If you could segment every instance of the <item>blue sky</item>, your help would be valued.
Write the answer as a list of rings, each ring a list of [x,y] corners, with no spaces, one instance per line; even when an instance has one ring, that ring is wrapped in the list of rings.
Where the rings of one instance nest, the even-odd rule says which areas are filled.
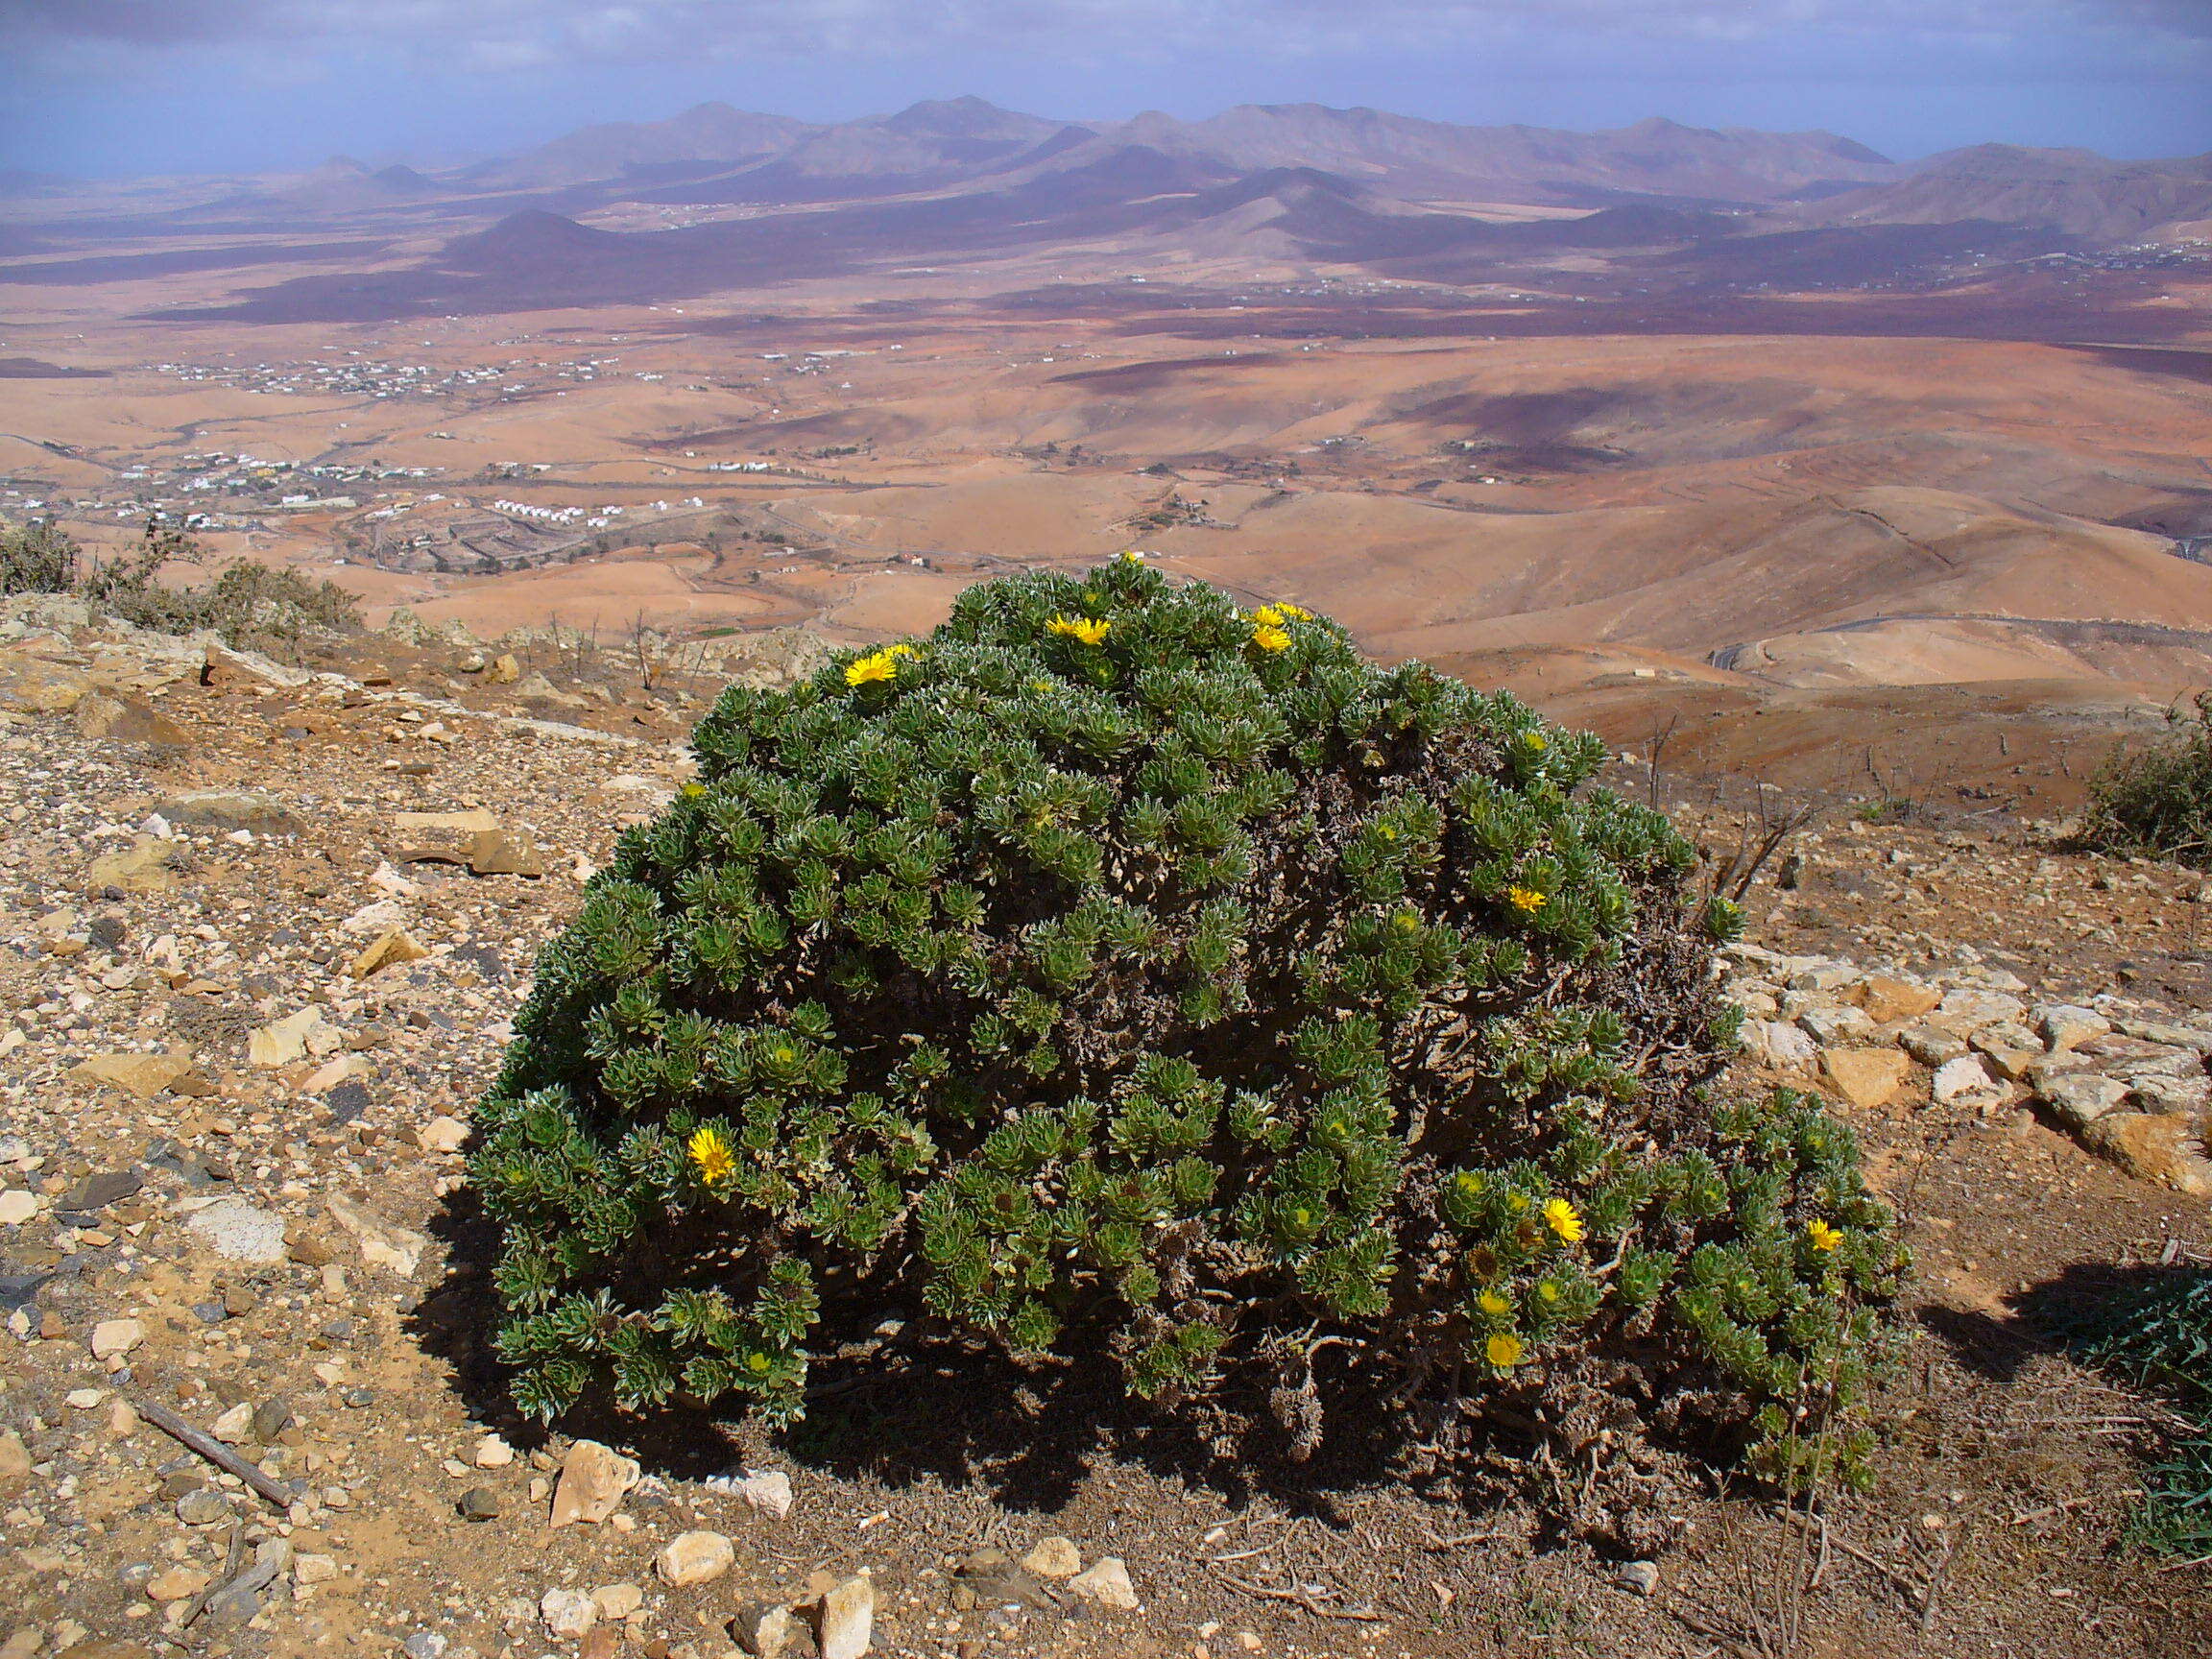
[[[705,99],[813,119],[843,119],[968,91],[1038,114],[1109,120],[1152,108],[1193,118],[1240,101],[1358,104],[1454,121],[1607,128],[1657,113],[1695,125],[1835,130],[1901,158],[1983,140],[2083,147],[2133,156],[2212,152],[2212,0],[0,0],[0,166],[85,174],[304,167],[333,154],[434,161],[524,147],[590,121],[661,118]]]

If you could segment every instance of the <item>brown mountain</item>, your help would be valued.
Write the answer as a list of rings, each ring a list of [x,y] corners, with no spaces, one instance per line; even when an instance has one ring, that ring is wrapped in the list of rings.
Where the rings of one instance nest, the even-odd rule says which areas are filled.
[[[1990,143],[1946,154],[1925,164],[1909,179],[1837,195],[1798,212],[1809,223],[1842,226],[1951,224],[1975,221],[2056,230],[2108,244],[2141,238],[2162,225],[2212,218],[2212,155],[2163,160],[2117,162],[2084,150],[2044,150]]]
[[[654,123],[609,123],[583,128],[517,156],[484,163],[462,171],[459,180],[482,188],[521,188],[569,185],[706,162],[731,164],[781,153],[821,128],[787,117],[740,111],[720,101],[700,104],[669,120]]]
[[[1613,132],[1580,132],[1523,126],[1470,127],[1396,115],[1365,108],[1343,109],[1308,104],[1238,107],[1205,120],[1186,124],[1155,111],[1139,115],[1113,135],[1174,152],[1208,154],[1239,172],[1281,166],[1320,167],[1408,193],[1590,206],[1627,196],[1662,196],[1747,203],[1781,201],[1818,186],[1894,180],[1902,170],[1866,147],[1827,132],[1779,133],[1695,129],[1656,117]]]
[[[1904,171],[1866,147],[1830,133],[1703,130],[1655,118],[1609,132],[1579,132],[1522,126],[1474,127],[1321,105],[1241,106],[1194,123],[1155,111],[1119,123],[1084,126],[1011,111],[973,96],[922,102],[891,115],[819,126],[705,104],[668,122],[589,127],[519,156],[469,169],[459,180],[483,189],[572,186],[625,179],[652,183],[641,199],[663,202],[799,201],[1085,169],[1132,147],[1175,156],[1220,180],[1281,168],[1314,167],[1396,194],[1583,206],[1659,198],[1752,204],[1775,204],[1896,180]]]

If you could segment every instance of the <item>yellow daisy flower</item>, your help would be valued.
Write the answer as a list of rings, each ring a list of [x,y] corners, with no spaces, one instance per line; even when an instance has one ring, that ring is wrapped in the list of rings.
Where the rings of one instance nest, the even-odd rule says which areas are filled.
[[[1294,620],[1310,620],[1312,614],[1310,611],[1289,602],[1277,602],[1273,608],[1281,613],[1286,618]]]
[[[1544,1206],[1544,1217],[1547,1225],[1562,1241],[1578,1243],[1584,1237],[1585,1231],[1583,1219],[1574,1205],[1563,1197],[1552,1197]]]
[[[733,1177],[735,1171],[734,1152],[726,1137],[716,1128],[705,1127],[695,1132],[687,1141],[687,1150],[703,1181],[710,1187]]]
[[[1254,629],[1251,641],[1264,651],[1277,652],[1286,649],[1290,643],[1290,637],[1281,626],[1262,623]]]
[[[1834,1251],[1842,1240],[1843,1235],[1841,1231],[1818,1219],[1815,1219],[1807,1223],[1806,1234],[1815,1250],[1825,1252]]]
[[[859,658],[846,667],[845,680],[849,686],[856,687],[873,683],[889,682],[897,673],[898,655],[889,649],[883,649]]]
[[[1541,752],[1547,750],[1549,746],[1548,740],[1541,733],[1530,731],[1522,734],[1521,741],[1525,746],[1534,751]]]
[[[1508,1369],[1520,1363],[1525,1357],[1526,1349],[1520,1338],[1508,1333],[1495,1333],[1487,1337],[1484,1348],[1485,1357],[1490,1364],[1500,1369]]]
[[[1285,613],[1278,606],[1268,605],[1258,608],[1253,613],[1253,619],[1257,624],[1266,627],[1280,628],[1285,620]]]
[[[1523,912],[1533,912],[1543,907],[1548,901],[1546,895],[1534,889],[1517,885],[1508,889],[1506,896],[1508,902]]]
[[[1509,1311],[1511,1304],[1508,1298],[1494,1288],[1485,1288],[1479,1294],[1478,1305],[1483,1313],[1494,1316],[1502,1315]]]
[[[1105,618],[1054,616],[1047,624],[1047,633],[1074,638],[1087,645],[1094,645],[1101,642],[1110,630],[1111,622]]]

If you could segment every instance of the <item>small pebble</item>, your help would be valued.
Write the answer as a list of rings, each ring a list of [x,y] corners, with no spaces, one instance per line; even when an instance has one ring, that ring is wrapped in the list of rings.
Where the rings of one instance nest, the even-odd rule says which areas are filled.
[[[469,1488],[457,1503],[458,1511],[466,1520],[481,1522],[497,1518],[503,1511],[503,1503],[498,1493],[489,1487],[479,1485]]]
[[[1612,1571],[1612,1581],[1616,1586],[1641,1596],[1649,1597],[1655,1595],[1659,1586],[1660,1575],[1656,1563],[1639,1560],[1621,1563]]]

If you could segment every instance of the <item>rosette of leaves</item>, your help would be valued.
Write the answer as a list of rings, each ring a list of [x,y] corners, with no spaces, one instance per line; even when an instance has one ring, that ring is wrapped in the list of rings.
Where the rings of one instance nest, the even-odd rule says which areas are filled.
[[[865,1310],[1032,1353],[1104,1351],[1154,1408],[1281,1421],[1294,1455],[1311,1450],[1336,1396],[1382,1393],[1460,1430],[1496,1407],[1524,1426],[1576,1399],[1724,1446],[1798,1446],[1857,1385],[1899,1259],[1885,1214],[1862,1190],[1851,1139],[1808,1101],[1714,1105],[1707,1091],[1735,1025],[1713,993],[1712,950],[1734,918],[1692,891],[1693,852],[1663,816],[1588,785],[1602,745],[1419,664],[1375,666],[1336,625],[1287,604],[1255,609],[1122,558],[1086,577],[1038,572],[971,588],[930,636],[839,660],[789,691],[729,690],[694,734],[699,774],[655,823],[628,831],[569,928],[545,951],[501,1077],[481,1108],[472,1179],[501,1234],[499,1342],[519,1404],[548,1418],[589,1395],[641,1409],[678,1395],[797,1418],[811,1359]]]

